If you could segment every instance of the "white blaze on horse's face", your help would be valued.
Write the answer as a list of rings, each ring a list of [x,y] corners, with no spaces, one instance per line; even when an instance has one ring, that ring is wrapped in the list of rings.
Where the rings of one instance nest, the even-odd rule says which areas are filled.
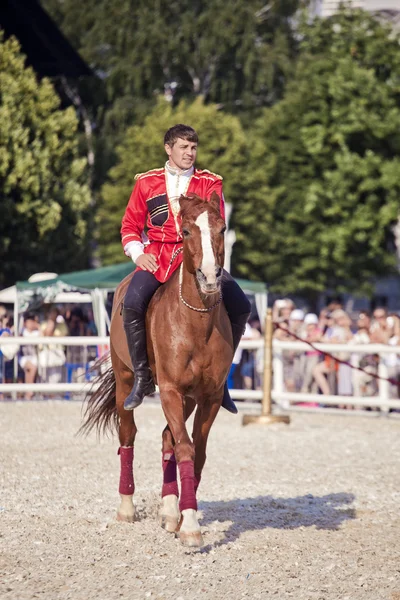
[[[202,257],[201,267],[195,272],[202,292],[207,293],[213,293],[219,289],[220,281],[222,274],[222,268],[217,264],[212,244],[211,230],[209,220],[209,215],[207,209],[198,216],[195,222],[195,224],[199,227],[201,235]]]

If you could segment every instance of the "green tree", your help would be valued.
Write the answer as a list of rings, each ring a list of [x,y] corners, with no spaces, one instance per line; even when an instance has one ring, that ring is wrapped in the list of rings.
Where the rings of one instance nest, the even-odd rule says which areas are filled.
[[[249,162],[253,167],[242,181],[248,200],[238,205],[234,216],[241,229],[234,249],[237,272],[268,281],[273,289],[283,292],[303,292],[311,295],[330,287],[342,291],[348,289],[369,292],[372,278],[392,272],[396,263],[392,229],[398,218],[400,205],[400,72],[399,37],[389,28],[364,11],[344,10],[328,20],[317,20],[302,26],[299,58],[294,77],[288,86],[283,100],[265,112],[255,125]]]
[[[49,81],[45,79],[38,83],[32,68],[25,68],[25,57],[21,54],[18,42],[14,38],[4,41],[0,37],[0,188],[1,208],[0,231],[0,286],[25,277],[39,270],[48,269],[61,272],[87,264],[86,214],[90,203],[90,193],[85,179],[86,159],[79,157],[77,145],[77,119],[73,109],[60,110],[60,101]]]
[[[167,158],[164,149],[163,138],[167,129],[177,123],[188,123],[199,132],[200,141],[197,166],[216,172],[224,177],[224,193],[227,201],[238,202],[241,175],[246,157],[246,138],[238,118],[218,110],[217,106],[204,104],[200,97],[191,103],[183,101],[175,108],[162,98],[144,121],[143,125],[132,126],[127,132],[123,142],[117,150],[119,159],[117,165],[109,173],[109,181],[102,188],[102,205],[99,210],[98,221],[99,231],[98,240],[100,255],[105,265],[120,261],[123,255],[120,240],[120,232],[121,221],[134,184],[134,177],[136,173],[163,166]]]
[[[202,0],[91,0],[83,3],[79,0],[41,0],[44,6],[58,23],[68,38],[91,66],[104,76],[111,101],[119,101],[123,98],[151,100],[155,93],[163,93],[165,84],[177,82],[177,97],[199,95],[213,102],[223,102],[234,108],[246,106],[251,107],[269,104],[281,93],[286,74],[291,70],[291,60],[296,46],[292,28],[292,17],[300,6],[306,3],[301,0],[288,0],[266,4],[263,0],[213,0],[209,2]]]
[[[262,106],[271,105],[281,96],[286,81],[292,70],[296,47],[292,24],[295,12],[307,0],[288,0],[266,3],[262,0],[211,0],[86,0],[41,0],[42,5],[54,19],[69,40],[99,77],[95,80],[78,83],[79,92],[93,123],[95,162],[91,178],[94,197],[97,205],[98,191],[105,180],[107,172],[117,162],[116,148],[122,141],[129,125],[141,123],[154,107],[159,97],[164,94],[176,105],[183,99],[192,100],[198,95],[236,114],[249,124]]]

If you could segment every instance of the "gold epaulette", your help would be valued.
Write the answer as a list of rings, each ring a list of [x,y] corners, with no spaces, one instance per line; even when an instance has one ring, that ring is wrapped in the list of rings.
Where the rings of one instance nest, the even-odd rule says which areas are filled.
[[[156,168],[154,169],[150,169],[149,171],[141,173],[136,174],[134,178],[135,181],[140,178],[140,177],[149,175],[158,171],[164,172],[164,168]]]
[[[212,172],[207,169],[202,169],[198,171],[200,172],[198,173],[207,173],[212,175],[221,180],[223,180],[223,177],[217,174]]]

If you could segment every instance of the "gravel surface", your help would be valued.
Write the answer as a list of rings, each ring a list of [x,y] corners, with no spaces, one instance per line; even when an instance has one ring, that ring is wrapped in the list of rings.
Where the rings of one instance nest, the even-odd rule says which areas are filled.
[[[263,598],[318,600],[400,600],[400,556],[399,497],[400,419],[295,413],[290,425],[241,427],[241,418],[221,411],[210,437],[207,462],[198,495],[200,519],[205,546],[198,550],[185,549],[175,537],[160,528],[157,519],[161,481],[161,431],[165,423],[159,405],[148,402],[136,412],[139,430],[135,451],[135,499],[140,519],[133,524],[117,523],[119,462],[117,438],[97,440],[95,434],[85,439],[74,437],[80,423],[80,403],[51,401],[22,403],[0,403],[0,598],[20,600],[38,598],[45,600],[172,599],[176,600]]]

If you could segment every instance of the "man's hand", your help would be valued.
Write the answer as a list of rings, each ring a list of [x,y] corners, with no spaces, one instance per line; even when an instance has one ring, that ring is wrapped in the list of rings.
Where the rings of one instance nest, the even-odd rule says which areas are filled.
[[[137,258],[136,263],[137,266],[146,271],[149,271],[153,273],[157,270],[158,266],[157,263],[157,259],[155,255],[150,253],[148,254],[142,254]]]

